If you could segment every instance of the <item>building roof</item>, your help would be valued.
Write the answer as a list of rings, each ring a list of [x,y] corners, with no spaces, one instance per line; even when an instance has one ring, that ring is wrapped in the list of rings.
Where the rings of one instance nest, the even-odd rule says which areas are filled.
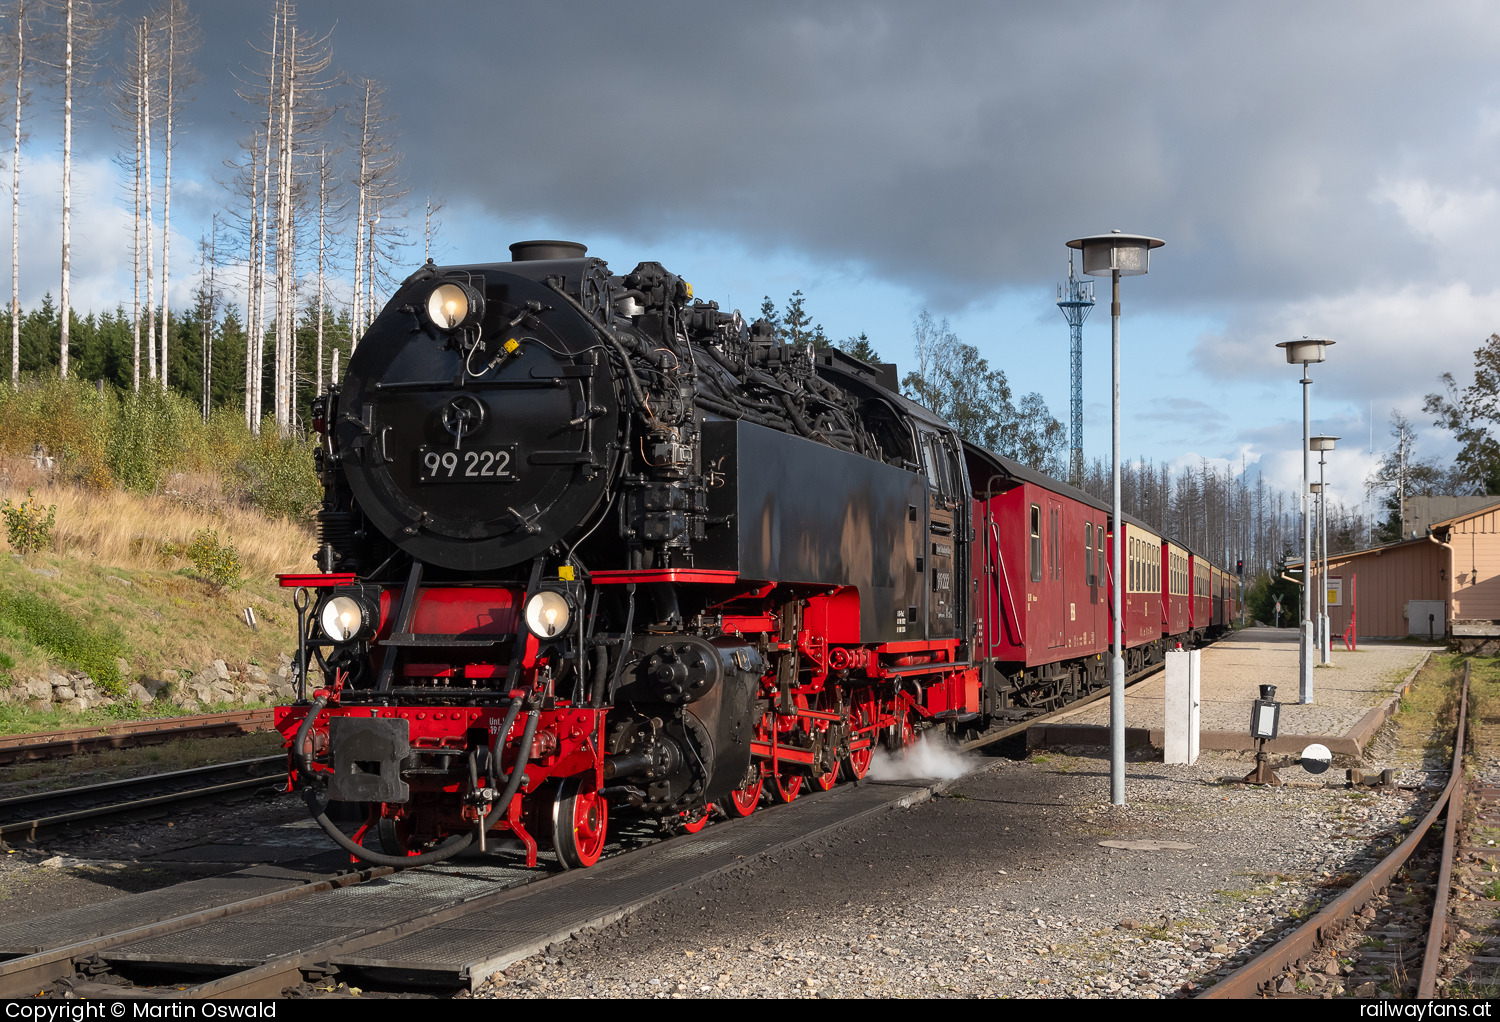
[[[1329,552],[1328,557],[1328,562],[1344,561],[1357,557],[1373,554],[1379,556],[1391,551],[1418,544],[1425,544],[1430,542],[1426,535],[1413,539],[1402,540],[1397,542],[1350,552]],[[1288,570],[1294,567],[1300,568],[1303,564],[1300,557],[1294,560],[1288,560],[1286,566]],[[1320,559],[1315,558],[1315,562]]]
[[[1448,496],[1408,498],[1408,522],[1415,526],[1430,529],[1453,524],[1491,510],[1500,504],[1500,495],[1481,496]],[[1425,521],[1418,518],[1419,513],[1430,515]]]

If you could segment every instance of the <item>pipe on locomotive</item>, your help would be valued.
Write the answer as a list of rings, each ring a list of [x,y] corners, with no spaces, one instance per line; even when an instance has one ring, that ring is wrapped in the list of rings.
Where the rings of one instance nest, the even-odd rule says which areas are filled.
[[[318,696],[311,705],[294,739],[294,761],[304,786],[304,800],[314,820],[335,843],[355,857],[375,865],[402,868],[434,864],[448,860],[467,848],[476,840],[476,832],[455,835],[431,851],[414,856],[394,856],[368,849],[348,837],[327,816],[325,807],[319,804],[314,788],[308,741],[313,723],[327,704],[327,696]],[[524,728],[516,762],[513,766],[503,793],[481,817],[477,830],[489,831],[502,807],[508,807],[524,779],[524,756],[528,757],[540,714],[531,710]],[[492,744],[491,771],[498,771],[500,747],[519,713],[524,698],[515,696],[511,701],[503,726]]]

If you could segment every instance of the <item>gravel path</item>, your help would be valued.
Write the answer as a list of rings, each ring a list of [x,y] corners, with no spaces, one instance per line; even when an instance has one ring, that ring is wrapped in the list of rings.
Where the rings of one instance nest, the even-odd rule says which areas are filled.
[[[1250,763],[1236,756],[1206,755],[1195,768],[1129,763],[1126,807],[1108,806],[1107,763],[1100,759],[1041,753],[1024,762],[991,760],[930,803],[877,815],[794,851],[748,862],[740,869],[674,895],[597,933],[582,934],[506,971],[475,996],[1174,996],[1190,992],[1255,954],[1324,897],[1338,894],[1343,872],[1367,868],[1417,812],[1425,796],[1408,791],[1356,792],[1307,786],[1257,790],[1218,784],[1220,775],[1244,774]],[[1101,846],[1102,841],[1149,842],[1126,848]]]

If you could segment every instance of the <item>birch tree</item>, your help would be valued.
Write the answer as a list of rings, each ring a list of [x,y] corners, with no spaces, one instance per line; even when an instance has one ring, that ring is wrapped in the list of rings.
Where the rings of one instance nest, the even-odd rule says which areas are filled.
[[[149,19],[143,18],[131,26],[132,48],[121,70],[114,105],[118,128],[133,142],[133,150],[118,157],[116,161],[130,173],[133,205],[132,389],[139,393],[141,376],[142,259],[146,195],[151,183],[146,171],[146,149],[151,145],[151,136],[146,117],[147,107],[149,60],[147,50],[152,44]]]
[[[99,0],[50,0],[62,18],[63,53],[59,66],[63,85],[63,163],[61,231],[61,281],[59,299],[60,331],[60,377],[67,379],[69,364],[71,249],[71,182],[74,91],[89,82],[97,46],[111,25],[105,5]]]
[[[397,222],[403,212],[397,207],[408,192],[400,176],[401,153],[395,148],[390,119],[383,107],[384,88],[373,79],[365,78],[356,83],[360,97],[351,111],[352,146],[357,169],[355,179],[358,209],[356,235],[354,308],[351,343],[356,342],[372,320],[376,280],[405,239]]]
[[[9,30],[5,33],[3,55],[6,71],[13,89],[13,146],[11,170],[12,200],[11,263],[11,378],[13,387],[19,388],[21,312],[19,302],[19,210],[21,147],[24,139],[23,118],[30,92],[25,86],[28,68],[27,44],[31,20],[35,13],[35,0],[12,0],[0,13],[0,24],[9,24]]]
[[[164,44],[161,58],[165,90],[161,112],[164,127],[163,146],[164,168],[161,291],[161,386],[164,391],[168,385],[168,351],[170,311],[170,271],[172,157],[174,148],[174,120],[182,105],[182,90],[195,81],[194,70],[187,57],[200,45],[196,21],[189,11],[185,0],[165,0],[153,17]]]

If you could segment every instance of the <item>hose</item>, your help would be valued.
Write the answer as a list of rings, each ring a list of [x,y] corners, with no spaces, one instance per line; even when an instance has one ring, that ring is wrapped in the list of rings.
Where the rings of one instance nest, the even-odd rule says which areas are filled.
[[[455,834],[433,850],[414,856],[393,856],[367,849],[347,836],[327,817],[325,807],[319,804],[313,784],[313,773],[307,748],[309,734],[317,717],[327,704],[327,697],[320,696],[311,704],[294,740],[293,753],[295,764],[304,784],[304,799],[315,822],[340,847],[359,859],[377,865],[402,868],[432,864],[448,860],[471,845],[475,839],[475,833]],[[534,710],[529,716],[518,752],[518,761],[513,768],[504,793],[484,815],[480,825],[487,831],[493,824],[495,815],[502,806],[508,806],[519,788],[524,772],[521,767],[529,753],[539,714]],[[507,725],[513,724],[522,700],[516,697],[507,713]],[[498,764],[497,745],[509,731],[508,725],[492,745],[492,762]]]

